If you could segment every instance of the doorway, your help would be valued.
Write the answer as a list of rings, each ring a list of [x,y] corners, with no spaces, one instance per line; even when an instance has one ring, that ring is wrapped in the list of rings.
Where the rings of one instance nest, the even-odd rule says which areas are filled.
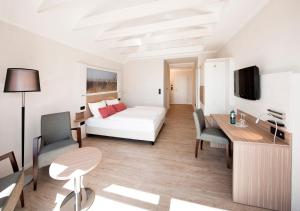
[[[196,76],[197,58],[183,58],[179,59],[173,59],[165,60],[164,88],[164,104],[167,109],[170,107],[170,104],[178,104],[193,105],[195,108],[196,100]]]
[[[193,77],[193,72],[191,68],[184,68],[186,69],[178,68],[173,68],[171,69],[170,70],[170,104],[192,104],[192,95],[193,89],[192,85]]]

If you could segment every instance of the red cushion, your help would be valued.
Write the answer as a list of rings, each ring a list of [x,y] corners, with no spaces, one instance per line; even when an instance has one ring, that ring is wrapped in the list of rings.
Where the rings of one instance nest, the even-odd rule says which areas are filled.
[[[118,112],[122,111],[128,108],[127,107],[124,103],[121,103],[113,105],[115,110]]]
[[[97,109],[99,110],[99,112],[103,118],[106,118],[116,113],[117,112],[113,106],[111,105],[101,108]]]

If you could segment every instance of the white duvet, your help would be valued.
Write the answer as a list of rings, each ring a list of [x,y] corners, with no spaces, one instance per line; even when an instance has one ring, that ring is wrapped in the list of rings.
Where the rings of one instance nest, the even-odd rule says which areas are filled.
[[[86,125],[90,127],[95,127],[107,129],[112,129],[132,131],[137,131],[148,132],[155,131],[159,125],[161,120],[165,118],[166,111],[165,108],[161,107],[136,106],[132,108],[128,108],[125,110],[117,113],[109,117],[104,119],[96,117],[91,117],[86,121]]]

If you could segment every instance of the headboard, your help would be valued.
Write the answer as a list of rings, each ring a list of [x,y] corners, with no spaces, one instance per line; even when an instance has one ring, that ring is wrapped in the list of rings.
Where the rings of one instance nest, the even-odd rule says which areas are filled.
[[[118,93],[109,93],[107,94],[102,94],[92,95],[86,96],[86,111],[84,113],[85,118],[93,117],[92,116],[92,114],[89,108],[88,103],[94,103],[104,100],[109,100],[118,98]]]

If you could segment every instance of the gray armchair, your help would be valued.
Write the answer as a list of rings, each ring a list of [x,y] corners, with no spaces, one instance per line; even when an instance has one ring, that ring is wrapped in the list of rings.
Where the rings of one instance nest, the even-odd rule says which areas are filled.
[[[231,152],[230,145],[231,147],[231,142],[224,133],[221,129],[215,128],[206,128],[205,117],[202,110],[203,109],[197,109],[197,110],[193,112],[194,122],[195,120],[196,132],[196,139],[195,156],[197,159],[199,148],[199,144],[201,145],[200,148],[202,151],[203,147],[203,141],[212,142],[212,143],[221,144],[225,144],[226,146],[227,167],[230,168],[230,160]]]
[[[51,164],[55,158],[67,151],[77,148],[81,148],[81,132],[80,128],[71,128],[70,112],[63,112],[59,113],[44,115],[41,118],[41,136],[37,137],[33,139],[33,170],[34,190],[36,190],[37,186],[38,169]],[[77,142],[72,137],[71,130],[77,130]]]
[[[23,193],[24,179],[24,175],[23,171],[19,171],[19,169],[13,152],[10,152],[6,154],[1,156],[0,157],[0,161],[9,158],[12,166],[13,170],[14,173],[2,178],[0,178],[0,211],[9,211],[14,210],[14,209],[20,198],[21,204],[21,206],[24,207],[24,197]]]

